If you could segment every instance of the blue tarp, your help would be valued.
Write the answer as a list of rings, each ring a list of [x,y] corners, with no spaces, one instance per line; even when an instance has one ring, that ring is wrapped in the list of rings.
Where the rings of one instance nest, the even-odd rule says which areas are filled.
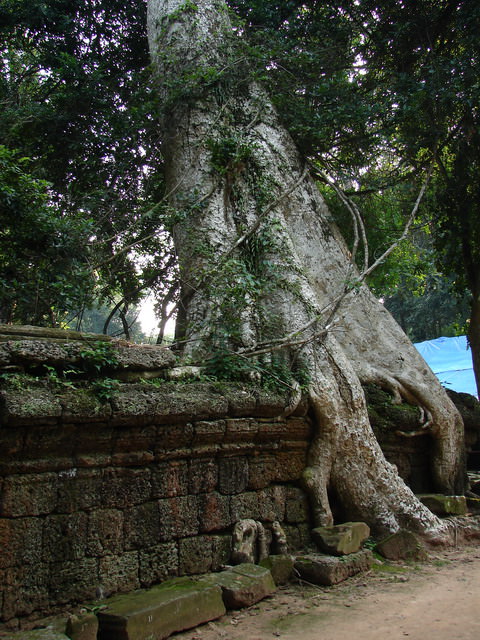
[[[466,335],[456,337],[442,337],[432,340],[421,342],[414,345],[432,370],[439,379],[443,386],[458,392],[464,392],[477,396],[477,391],[473,369],[471,351],[467,343]]]

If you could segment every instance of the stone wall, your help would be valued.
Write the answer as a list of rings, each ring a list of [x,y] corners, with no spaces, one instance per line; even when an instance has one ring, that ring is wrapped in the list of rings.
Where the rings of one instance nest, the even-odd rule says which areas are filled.
[[[45,614],[78,602],[84,602],[158,583],[170,577],[215,571],[229,561],[233,524],[243,518],[260,520],[268,531],[274,520],[282,524],[291,550],[301,549],[310,537],[309,507],[300,482],[313,432],[306,401],[288,418],[282,417],[290,399],[248,384],[166,381],[192,371],[174,369],[175,355],[162,347],[136,346],[99,336],[31,327],[0,327],[0,619],[14,625],[15,617]],[[398,466],[399,472],[414,491],[431,492],[430,453],[432,444],[429,436],[408,437],[422,425],[419,408],[392,404],[391,395],[371,385],[365,390],[372,426],[387,458]],[[349,518],[331,495],[332,507],[340,523]],[[477,442],[480,426],[477,416],[466,423]]]
[[[218,569],[229,560],[233,524],[242,517],[256,518],[267,526],[277,519],[284,526],[291,548],[299,548],[308,537],[308,504],[299,482],[311,433],[310,421],[304,414],[283,419],[284,399],[247,386],[201,383],[117,384],[110,397],[103,402],[87,387],[77,388],[16,377],[1,393],[0,454],[0,583],[0,616],[4,621],[99,598],[117,592],[144,587],[176,575],[195,574]]]

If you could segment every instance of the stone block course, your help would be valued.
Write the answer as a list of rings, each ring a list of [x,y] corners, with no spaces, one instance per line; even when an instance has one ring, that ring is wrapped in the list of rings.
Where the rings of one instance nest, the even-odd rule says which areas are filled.
[[[139,556],[137,551],[130,551],[119,555],[105,556],[99,560],[99,585],[95,591],[97,595],[107,596],[119,592],[128,592],[140,588],[139,571]],[[90,599],[94,597],[93,594]]]
[[[219,460],[219,468],[218,489],[220,493],[227,494],[238,494],[245,490],[248,484],[248,460],[244,457],[226,457]]]
[[[176,461],[161,463],[151,467],[151,472],[152,498],[165,498],[170,497],[183,496],[188,494],[188,462],[185,460],[181,461]]]
[[[96,595],[99,582],[99,561],[94,558],[84,558],[81,562],[77,561],[64,561],[50,564],[48,568],[49,570],[48,585],[48,599],[58,604],[66,604],[72,602],[86,602],[92,600]],[[112,571],[112,583],[113,581],[114,572]]]
[[[147,502],[133,507],[125,511],[124,520],[124,547],[126,551],[131,550],[154,546],[160,539],[160,511],[158,506],[158,502]]]
[[[88,527],[86,545],[86,555],[94,557],[102,557],[106,555],[118,554],[123,550],[124,544],[124,512],[120,510],[110,509],[97,509],[89,513]]]
[[[199,497],[199,518],[200,532],[209,532],[221,530],[225,530],[230,527],[233,523],[230,510],[230,497],[222,495],[216,492],[210,492]]]
[[[195,495],[202,493],[206,493],[214,491],[217,487],[218,481],[218,467],[215,461],[211,459],[194,459],[190,461],[188,476],[188,493]]]
[[[82,512],[71,514],[53,515],[46,517],[43,523],[43,533],[42,556],[44,562],[50,562],[75,561],[80,560],[85,557],[88,527],[88,517],[86,513]]]
[[[183,574],[187,575],[219,570],[230,561],[232,527],[238,519],[253,518],[266,524],[288,518],[290,543],[302,543],[308,530],[302,492],[295,487],[308,442],[282,439],[300,431],[299,418],[275,419],[281,412],[278,397],[271,395],[267,410],[262,409],[257,393],[244,390],[236,403],[234,385],[178,385],[173,394],[171,382],[159,387],[137,384],[125,385],[116,402],[101,404],[82,390],[77,397],[74,390],[52,395],[61,408],[61,415],[52,415],[51,394],[33,394],[37,415],[19,411],[18,398],[4,406],[0,435],[0,585],[0,620],[8,620],[16,616],[37,615],[52,607],[92,601],[95,597],[138,589]],[[262,441],[254,441],[261,427],[265,429]],[[180,396],[191,392],[193,397],[182,400]]]
[[[58,474],[54,473],[14,475],[5,479],[2,486],[0,496],[1,514],[5,517],[19,517],[43,515],[53,512],[57,507]]]
[[[25,565],[36,565],[42,556],[42,538],[43,524],[42,519],[36,518],[17,518],[13,519],[5,518],[0,518],[0,569],[11,567],[22,567]]]
[[[145,548],[139,552],[139,577],[141,586],[144,587],[167,580],[168,578],[179,575],[179,563],[178,542],[170,542],[158,544],[152,547]]]

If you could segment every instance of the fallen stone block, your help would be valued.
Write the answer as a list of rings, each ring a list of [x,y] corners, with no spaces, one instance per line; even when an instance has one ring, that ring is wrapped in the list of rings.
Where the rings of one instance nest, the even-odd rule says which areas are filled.
[[[99,624],[97,616],[93,613],[86,613],[82,614],[69,616],[66,623],[66,635],[72,640],[97,640]]]
[[[417,496],[422,503],[435,514],[439,516],[444,516],[455,515],[462,516],[467,514],[467,504],[465,496],[447,496],[440,494],[421,494]]]
[[[270,555],[259,562],[259,565],[269,570],[272,575],[274,581],[277,586],[287,584],[292,576],[294,567],[294,560],[292,556],[282,554],[280,555]]]
[[[412,532],[405,529],[400,529],[399,531],[389,536],[377,544],[376,549],[381,555],[390,560],[399,560],[422,561],[428,559],[428,554],[419,537]]]
[[[187,578],[176,578],[163,583],[146,591],[140,591],[112,597],[104,602],[108,607],[98,613],[99,625],[99,640],[163,640],[172,634],[218,618],[226,612],[222,597],[222,591],[218,585],[205,583],[204,581]]]
[[[373,553],[369,550],[365,549],[354,553],[340,557],[317,554],[310,554],[297,557],[294,566],[301,578],[314,584],[325,585],[330,586],[341,582],[352,576],[370,569],[373,561]]]
[[[328,554],[337,555],[345,555],[357,552],[361,549],[363,544],[370,534],[370,529],[367,524],[360,522],[349,522],[332,526],[318,527],[312,530],[312,538],[320,550]]]
[[[250,606],[270,595],[276,590],[276,586],[271,574],[267,568],[261,566],[248,563],[243,563],[223,572],[207,575],[200,579],[209,584],[215,584],[221,586],[223,601],[227,609],[238,609]]]

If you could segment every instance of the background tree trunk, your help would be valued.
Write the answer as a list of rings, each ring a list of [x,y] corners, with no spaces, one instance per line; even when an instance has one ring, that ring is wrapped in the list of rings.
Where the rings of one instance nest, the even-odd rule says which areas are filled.
[[[379,536],[405,526],[433,539],[449,537],[448,527],[419,502],[384,457],[369,424],[362,382],[374,382],[392,390],[397,400],[406,399],[424,408],[426,426],[433,436],[432,468],[437,490],[452,494],[463,490],[463,426],[459,414],[430,370],[389,314],[364,285],[348,286],[357,277],[345,244],[294,145],[264,91],[250,79],[239,32],[234,30],[225,3],[209,0],[194,3],[175,0],[150,0],[148,17],[150,46],[164,112],[164,153],[167,170],[166,180],[170,201],[178,215],[173,234],[179,261],[184,319],[185,354],[197,361],[221,348],[240,353],[274,350],[270,359],[280,358],[296,376],[307,371],[309,393],[316,421],[316,432],[304,476],[317,525],[333,521],[327,492],[333,489],[349,517],[366,521]],[[278,350],[281,339],[288,345]]]

